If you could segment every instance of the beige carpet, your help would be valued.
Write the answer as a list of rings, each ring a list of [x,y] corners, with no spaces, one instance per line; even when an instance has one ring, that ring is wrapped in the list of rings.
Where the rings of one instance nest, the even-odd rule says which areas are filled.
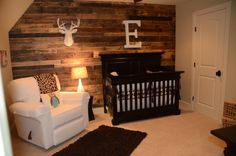
[[[169,116],[152,119],[133,122],[121,124],[117,127],[120,127],[132,130],[137,130],[147,132],[148,135],[134,151],[131,156],[223,156],[223,150],[225,146],[224,142],[210,134],[210,130],[213,129],[218,128],[220,125],[215,122],[207,117],[202,115],[195,112],[190,112],[182,110],[182,114],[177,116]],[[12,139],[13,143],[13,150],[15,156],[49,156],[57,151],[59,151],[85,134],[103,124],[111,126],[110,118],[108,114],[104,114],[101,108],[95,108],[94,112],[96,120],[90,122],[89,127],[85,131],[64,143],[58,146],[51,148],[47,151],[31,144],[21,140],[17,136],[13,135]]]

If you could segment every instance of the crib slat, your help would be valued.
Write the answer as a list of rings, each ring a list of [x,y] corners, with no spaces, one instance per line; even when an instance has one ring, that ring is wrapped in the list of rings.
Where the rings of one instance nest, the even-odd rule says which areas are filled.
[[[127,84],[124,84],[125,88],[125,101],[124,105],[125,103],[124,108],[124,112],[128,111],[127,110],[128,103],[127,94]]]
[[[117,109],[118,105],[118,96],[117,92],[118,94],[118,89],[116,85],[112,86],[113,89],[112,88],[113,91],[113,92],[109,99],[110,103],[111,106],[112,104],[113,114],[116,114],[118,111],[118,107]]]
[[[130,107],[130,111],[134,110],[133,109],[133,99],[132,94],[133,96],[133,90],[131,82],[129,85],[130,86],[129,91],[130,95],[129,99],[130,103],[129,101]]]
[[[166,87],[167,91],[167,95],[166,98],[167,96],[166,105],[169,105],[169,89],[170,85],[169,84],[169,80],[167,80],[167,89]]]
[[[166,92],[165,85],[165,81],[162,81],[163,86],[162,84],[163,91],[161,92],[163,93],[162,98],[162,106],[165,106],[165,93],[166,95],[165,90]]]
[[[148,105],[147,101],[147,97],[148,87],[147,88],[148,83],[146,81],[144,84],[145,89],[144,90],[145,98],[144,96],[144,101],[145,105],[144,103],[144,109],[149,107],[146,105]]]
[[[177,90],[176,85],[177,85],[176,80],[173,80],[173,84],[174,82],[173,87],[173,98],[172,96],[173,100],[173,105],[174,105],[176,101],[174,100],[179,97],[174,96],[176,95],[176,88]]]
[[[174,103],[174,80],[170,81],[172,82],[171,87],[171,105],[175,104]]]
[[[171,82],[170,86],[171,84],[170,89],[170,104],[173,105],[172,96],[173,98],[173,80],[171,80]]]
[[[156,97],[157,95],[156,88],[157,90],[156,85],[156,81],[154,81],[153,92],[154,106],[155,107],[157,106]]]
[[[148,97],[149,104],[149,108],[152,108],[153,102],[152,103],[153,96],[151,95],[153,95],[152,91],[153,85],[152,87],[152,82],[149,82],[149,86],[148,90],[149,88],[148,92],[149,98]]]
[[[119,97],[120,105],[119,103],[120,107],[120,112],[124,111],[123,110],[122,105],[122,91],[123,93],[122,88],[122,84],[119,84]]]
[[[162,90],[161,85],[161,81],[158,82],[158,88],[157,86],[158,90],[158,107],[161,106],[161,96]]]
[[[142,93],[143,95],[142,89],[143,91],[142,87],[142,83],[138,83],[140,84],[139,88],[140,100],[140,109],[142,109],[142,95],[143,97]]]
[[[136,98],[138,98],[137,95],[137,83],[135,83],[135,105],[134,110],[137,110],[138,99]]]

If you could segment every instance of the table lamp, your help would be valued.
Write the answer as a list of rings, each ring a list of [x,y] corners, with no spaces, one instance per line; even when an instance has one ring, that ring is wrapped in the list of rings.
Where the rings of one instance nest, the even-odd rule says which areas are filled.
[[[73,69],[72,67],[71,74],[71,78],[74,79],[78,79],[78,85],[77,92],[84,92],[84,87],[83,89],[82,80],[80,79],[87,78],[88,76],[86,67],[74,67]]]

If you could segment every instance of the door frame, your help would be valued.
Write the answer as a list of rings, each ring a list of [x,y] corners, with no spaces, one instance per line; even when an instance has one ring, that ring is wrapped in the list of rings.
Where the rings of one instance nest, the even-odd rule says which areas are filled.
[[[228,51],[229,37],[230,21],[231,7],[231,3],[230,1],[221,4],[204,9],[193,12],[193,17],[192,34],[193,38],[192,43],[192,49],[193,53],[192,58],[192,74],[191,91],[191,95],[192,99],[191,100],[191,104],[192,110],[196,111],[196,100],[194,100],[194,96],[195,98],[196,96],[194,85],[196,80],[196,71],[194,66],[194,62],[196,62],[196,53],[197,53],[195,49],[196,45],[196,35],[195,31],[196,21],[198,15],[206,14],[207,13],[225,9],[226,11],[226,21],[225,30],[224,48],[224,52],[222,72],[222,84],[220,87],[222,91],[221,92],[220,103],[221,105],[219,107],[218,117],[217,118],[219,123],[221,123],[221,118],[223,114],[223,108],[225,93],[226,80],[227,70],[227,65]]]

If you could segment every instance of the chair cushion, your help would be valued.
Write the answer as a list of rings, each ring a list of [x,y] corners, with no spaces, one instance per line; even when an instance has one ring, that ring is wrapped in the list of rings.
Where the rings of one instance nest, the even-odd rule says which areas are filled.
[[[9,85],[9,89],[11,96],[13,102],[23,102],[36,103],[36,104],[40,102],[40,93],[37,81],[32,77],[26,77],[28,78],[23,78],[12,80]]]
[[[62,105],[58,105],[60,106],[53,109],[51,109],[52,118],[53,128],[56,128],[73,120],[77,118],[82,117],[82,111],[80,106],[75,104],[60,104]]]

